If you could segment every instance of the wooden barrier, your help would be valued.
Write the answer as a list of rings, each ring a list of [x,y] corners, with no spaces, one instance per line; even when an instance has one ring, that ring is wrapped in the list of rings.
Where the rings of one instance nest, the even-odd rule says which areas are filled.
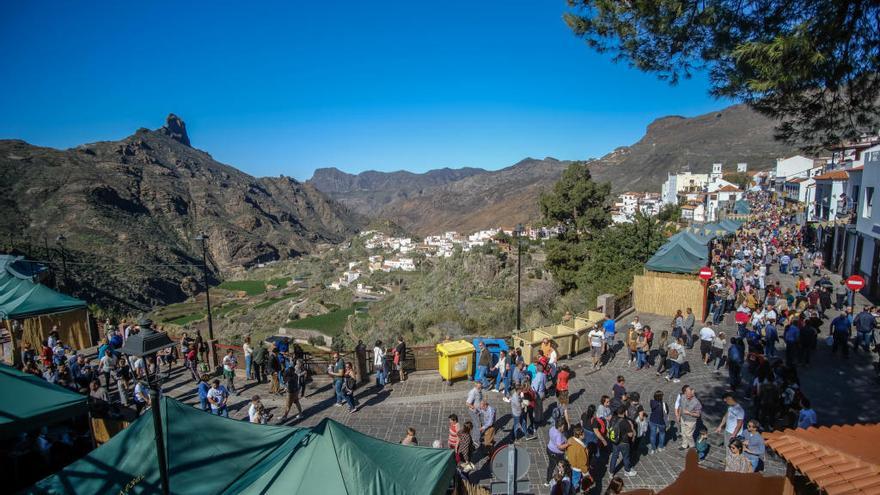
[[[688,307],[692,308],[695,316],[705,315],[707,310],[707,289],[705,283],[693,274],[679,274],[656,272],[646,270],[643,275],[634,276],[633,292],[636,311],[656,314],[673,317],[678,309],[683,310]]]

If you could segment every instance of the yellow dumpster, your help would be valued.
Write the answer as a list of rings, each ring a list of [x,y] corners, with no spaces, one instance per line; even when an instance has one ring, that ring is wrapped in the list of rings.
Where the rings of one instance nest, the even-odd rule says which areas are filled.
[[[442,377],[450,386],[453,380],[464,377],[467,378],[473,375],[474,365],[474,346],[469,342],[465,340],[454,341],[437,344],[436,351],[438,356],[439,372]]]
[[[556,344],[557,357],[560,359],[569,356],[573,355],[573,344],[575,337],[575,332],[574,328],[566,325],[551,325],[546,327],[542,327],[540,330],[549,335]]]
[[[511,338],[512,340],[512,348],[520,348],[523,352],[523,358],[526,364],[530,364],[537,355],[537,350],[541,348],[541,344],[544,338],[553,338],[539,329],[534,330],[528,330],[513,334]]]

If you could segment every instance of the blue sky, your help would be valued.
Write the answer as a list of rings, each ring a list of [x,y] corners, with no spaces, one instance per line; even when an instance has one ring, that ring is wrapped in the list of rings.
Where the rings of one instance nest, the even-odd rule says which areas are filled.
[[[18,138],[40,145],[64,148],[87,142],[124,138],[139,127],[159,128],[170,111],[185,119],[193,145],[240,169],[258,176],[283,174],[306,180],[317,167],[334,166],[352,173],[367,169],[424,171],[430,168],[472,166],[499,169],[527,156],[578,159],[600,156],[616,147],[637,141],[653,118],[673,114],[692,116],[729,105],[707,96],[707,79],[698,77],[674,87],[596,53],[571,34],[561,18],[567,7],[564,0],[405,2],[185,2],[83,2],[35,0],[0,4],[0,49],[4,55],[0,85],[0,138]]]

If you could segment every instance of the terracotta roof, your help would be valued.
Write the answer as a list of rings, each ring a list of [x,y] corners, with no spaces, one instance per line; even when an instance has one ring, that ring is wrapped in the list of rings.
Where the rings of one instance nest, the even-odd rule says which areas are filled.
[[[796,178],[792,179],[786,180],[786,182],[796,183],[800,183],[805,181],[809,179],[806,178]]]
[[[763,434],[767,446],[773,450],[825,492],[829,495],[843,495],[858,494],[873,495],[880,494],[880,447],[880,424],[863,424],[826,427],[813,427],[805,429],[786,430]]]
[[[834,181],[847,180],[849,179],[849,174],[844,170],[836,170],[828,172],[813,177],[814,180],[830,180]]]
[[[729,185],[725,185],[716,192],[740,192],[742,191],[738,188],[734,186]]]

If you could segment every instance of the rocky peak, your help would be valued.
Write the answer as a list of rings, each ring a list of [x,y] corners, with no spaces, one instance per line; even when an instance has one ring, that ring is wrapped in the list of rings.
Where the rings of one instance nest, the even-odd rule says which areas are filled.
[[[167,116],[165,125],[158,131],[165,135],[166,135],[179,142],[187,146],[191,146],[186,130],[186,127],[184,121],[173,113],[172,113]]]

